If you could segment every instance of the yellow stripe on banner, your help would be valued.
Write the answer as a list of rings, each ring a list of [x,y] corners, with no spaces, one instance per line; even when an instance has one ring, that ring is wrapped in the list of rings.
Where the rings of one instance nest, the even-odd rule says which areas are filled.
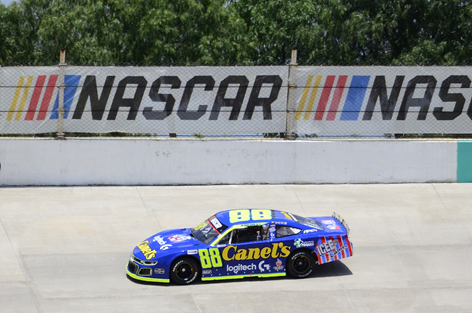
[[[12,118],[15,110],[16,109],[16,105],[22,89],[25,77],[26,76],[21,76],[18,82],[13,99],[8,112],[7,119],[5,120],[10,121],[11,121]]]
[[[316,98],[317,93],[321,82],[322,76],[320,75],[316,77],[315,84],[311,95],[309,101],[308,105],[307,110],[305,113],[304,120],[308,120],[312,110],[314,102]]]
[[[261,278],[268,277],[279,277],[286,276],[286,273],[284,272],[280,273],[264,274],[244,275],[222,276],[216,277],[211,277],[201,278],[202,281],[221,280],[238,279],[242,279],[246,277],[257,277]]]
[[[23,95],[21,100],[20,105],[15,118],[15,121],[19,121],[23,112],[24,106],[25,106],[29,91],[31,85],[33,80],[34,76],[29,76],[27,81],[25,91],[24,89]]]
[[[295,116],[295,120],[299,120],[301,116],[302,111],[304,108],[305,103],[308,95],[311,84],[313,77],[313,75],[309,75],[307,80],[305,88],[302,94],[302,95],[297,111]]]

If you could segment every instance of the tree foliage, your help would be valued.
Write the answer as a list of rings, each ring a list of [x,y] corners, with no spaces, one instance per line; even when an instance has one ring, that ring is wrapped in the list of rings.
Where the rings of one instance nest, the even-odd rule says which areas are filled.
[[[470,1],[452,0],[276,0],[267,1],[253,0],[111,0],[20,0],[8,6],[0,5],[0,65],[48,65],[57,64],[60,49],[67,49],[67,63],[79,65],[266,65],[287,64],[290,60],[290,50],[298,50],[300,64],[311,65],[472,65],[472,6]]]

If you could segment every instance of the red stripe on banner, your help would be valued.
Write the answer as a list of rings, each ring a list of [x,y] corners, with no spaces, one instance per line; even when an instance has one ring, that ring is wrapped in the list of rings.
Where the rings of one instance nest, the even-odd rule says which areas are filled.
[[[348,236],[346,236],[345,239],[346,239],[349,252],[349,256],[352,256],[352,251],[351,244],[348,238]]]
[[[54,90],[58,76],[59,75],[51,75],[49,78],[46,89],[37,118],[37,120],[44,120],[46,116],[49,107],[50,101],[54,92]]]
[[[342,237],[343,236],[338,235],[339,246],[342,247],[344,244]],[[343,248],[341,251],[342,258],[346,258],[345,251]]]
[[[333,255],[334,260],[338,260],[338,258],[337,254],[338,253],[334,254]],[[333,240],[334,242],[334,237],[333,236],[329,236],[329,237],[333,243],[334,244],[334,243]],[[335,249],[336,249],[336,245],[334,245]]]
[[[328,75],[326,80],[321,97],[320,98],[314,119],[315,120],[322,120],[329,98],[334,81],[336,76],[330,75]]]
[[[342,75],[341,77],[340,75],[334,92],[333,97],[328,113],[326,120],[331,121],[335,119],[339,105],[348,76],[346,75]]]
[[[28,110],[26,115],[25,120],[33,120],[36,110],[42,91],[46,77],[46,75],[40,75],[37,80],[33,93]]]

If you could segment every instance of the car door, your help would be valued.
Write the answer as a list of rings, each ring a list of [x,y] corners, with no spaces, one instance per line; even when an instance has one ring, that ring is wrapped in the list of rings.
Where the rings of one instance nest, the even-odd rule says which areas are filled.
[[[283,259],[287,257],[290,253],[290,247],[276,240],[275,236],[272,238],[263,235],[267,233],[263,226],[258,225],[256,226],[247,226],[234,229],[228,236],[228,241],[225,247],[220,250],[222,259],[225,265],[223,270],[227,276],[281,276],[279,275],[273,275],[283,271]]]

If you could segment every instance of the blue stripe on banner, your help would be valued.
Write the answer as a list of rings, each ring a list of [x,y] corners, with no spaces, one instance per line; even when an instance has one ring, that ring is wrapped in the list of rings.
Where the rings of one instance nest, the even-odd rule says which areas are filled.
[[[64,118],[66,119],[70,110],[75,94],[77,90],[81,75],[65,75],[64,79],[66,86],[64,93],[64,110],[65,108]],[[57,111],[59,103],[59,94],[58,92],[55,102],[52,113],[51,114],[50,119],[58,119],[58,113]]]
[[[367,87],[371,76],[353,76],[346,100],[343,109],[340,120],[357,120],[366,93]]]

